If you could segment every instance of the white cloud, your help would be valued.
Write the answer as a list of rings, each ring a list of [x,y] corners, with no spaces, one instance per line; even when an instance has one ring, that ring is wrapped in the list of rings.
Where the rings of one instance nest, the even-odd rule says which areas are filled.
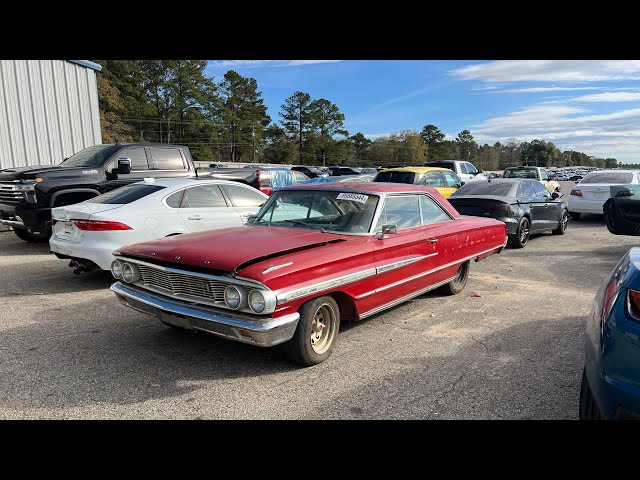
[[[491,91],[490,93],[541,93],[557,91],[569,91],[592,90],[603,90],[607,87],[598,87],[594,86],[590,87],[557,87],[534,87],[528,88],[508,89]]]
[[[504,82],[527,81],[552,82],[588,82],[592,81],[640,79],[640,60],[607,60],[603,61],[593,60],[503,60],[471,65],[452,70],[450,73],[462,79],[469,80],[480,80],[486,82]]]
[[[607,92],[580,96],[569,99],[573,102],[619,102],[640,101],[640,92],[628,92],[620,91],[618,92]]]
[[[563,105],[536,105],[507,115],[489,119],[473,127],[471,131],[477,142],[492,144],[497,141],[505,142],[512,138],[516,138],[521,141],[528,141],[539,139],[552,142],[559,148],[563,150],[571,149],[581,151],[589,155],[610,157],[614,157],[623,162],[636,162],[640,151],[640,108],[623,110],[604,114],[593,114],[582,108]]]
[[[256,68],[279,67],[286,67],[301,66],[324,63],[329,63],[340,62],[343,60],[224,60],[220,61],[210,61],[208,66],[212,68]]]
[[[386,136],[390,136],[392,134],[390,133],[373,133],[369,134],[363,134],[365,137],[371,140],[374,140],[380,137]]]

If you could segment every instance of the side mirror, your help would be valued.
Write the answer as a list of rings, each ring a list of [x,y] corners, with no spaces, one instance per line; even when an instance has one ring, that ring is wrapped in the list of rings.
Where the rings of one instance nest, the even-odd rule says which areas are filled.
[[[382,227],[382,231],[380,236],[379,239],[383,239],[384,238],[386,234],[397,234],[397,226],[395,225],[383,225]]]
[[[458,182],[456,185],[456,189],[457,187],[458,189],[462,187],[462,183]]]
[[[557,192],[561,191],[561,186],[558,186],[555,188],[555,192]]]
[[[118,162],[117,173],[120,174],[130,174],[131,172],[131,159],[129,158],[118,158]]]
[[[635,195],[635,191],[627,188],[628,189],[619,190],[621,191],[617,192],[615,196],[616,198],[621,197],[631,197]]]
[[[554,199],[556,199],[560,197],[561,195],[556,191],[555,191],[551,194],[551,198]]]

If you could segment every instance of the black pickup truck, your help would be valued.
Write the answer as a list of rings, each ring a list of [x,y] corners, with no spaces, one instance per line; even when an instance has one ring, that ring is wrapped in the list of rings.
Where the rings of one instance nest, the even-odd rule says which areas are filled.
[[[0,170],[0,224],[11,226],[18,237],[28,242],[47,242],[51,234],[51,208],[78,203],[119,187],[141,180],[146,177],[211,177],[242,182],[258,188],[258,178],[255,170],[241,169],[196,169],[189,148],[181,145],[153,143],[104,144],[88,147],[68,158],[58,165],[42,165],[12,168]]]

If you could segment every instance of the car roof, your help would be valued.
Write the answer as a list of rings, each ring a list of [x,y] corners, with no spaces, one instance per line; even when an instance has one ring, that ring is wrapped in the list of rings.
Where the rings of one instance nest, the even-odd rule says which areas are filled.
[[[401,172],[422,173],[426,173],[432,171],[446,171],[451,172],[451,170],[446,168],[436,167],[425,167],[401,167],[385,169],[382,170],[378,173],[387,172]]]
[[[327,183],[320,183],[298,184],[279,188],[278,191],[285,190],[327,190],[354,191],[368,193],[401,193],[424,192],[434,193],[434,188],[417,185],[401,183],[379,182],[329,182]]]

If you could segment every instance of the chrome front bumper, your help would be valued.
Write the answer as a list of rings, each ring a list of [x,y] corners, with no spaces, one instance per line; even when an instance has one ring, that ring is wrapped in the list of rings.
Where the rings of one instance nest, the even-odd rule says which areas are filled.
[[[294,335],[299,318],[298,312],[275,318],[244,314],[175,300],[120,282],[116,282],[110,287],[120,302],[127,306],[144,313],[156,316],[161,321],[187,329],[204,331],[233,340],[265,347],[273,346],[290,340]]]
[[[0,224],[15,228],[27,228],[22,221],[0,219]]]

